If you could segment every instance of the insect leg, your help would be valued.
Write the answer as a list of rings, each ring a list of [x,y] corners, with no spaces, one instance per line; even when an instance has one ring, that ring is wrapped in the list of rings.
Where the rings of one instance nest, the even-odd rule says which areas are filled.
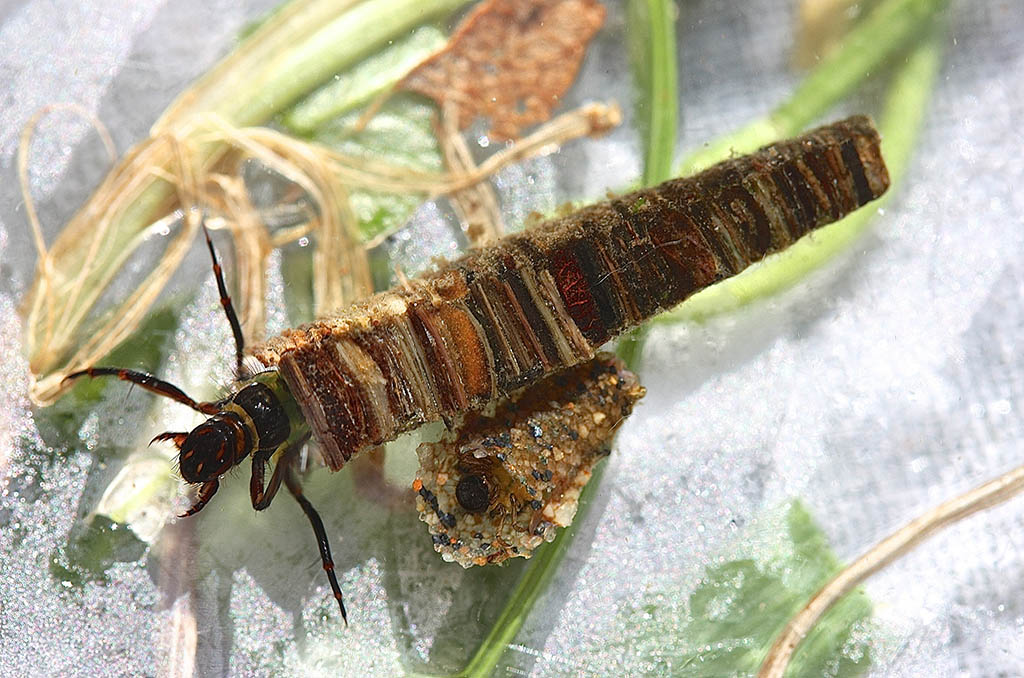
[[[285,468],[284,483],[303,509],[313,528],[322,560],[323,568],[327,574],[334,597],[338,602],[343,619],[348,626],[347,615],[343,600],[342,593],[335,574],[334,567],[327,536],[323,523],[319,515],[308,499],[304,497],[301,486],[292,469],[288,464]]]
[[[195,514],[201,511],[218,490],[219,484],[219,480],[214,480],[203,484],[200,488],[195,504],[183,514],[180,515],[181,519]]]
[[[252,456],[252,470],[250,480],[250,495],[253,508],[258,511],[268,507],[280,486],[282,464],[278,463],[273,472],[270,485],[264,489],[265,470],[267,462],[273,454],[274,450],[257,450]]]
[[[233,333],[236,351],[236,372],[241,373],[243,360],[244,338],[240,325],[225,284],[222,269],[219,263],[209,232],[204,223],[203,230],[206,242],[212,259],[213,269],[220,296],[220,302],[225,312]]]
[[[172,399],[193,409],[208,415],[217,413],[220,409],[215,403],[207,402],[197,402],[186,394],[179,388],[172,384],[147,373],[123,368],[109,367],[91,367],[86,369],[69,374],[64,380],[66,382],[84,376],[92,378],[103,376],[115,376],[121,380],[130,382],[158,395]]]
[[[252,472],[250,482],[250,495],[253,508],[258,511],[265,509],[269,506],[281,485],[286,468],[293,462],[296,455],[309,439],[310,435],[308,434],[298,442],[284,450],[278,460],[271,477],[269,485],[264,488],[264,481],[266,465],[270,458],[284,446],[275,449],[259,450],[253,454],[252,463]]]

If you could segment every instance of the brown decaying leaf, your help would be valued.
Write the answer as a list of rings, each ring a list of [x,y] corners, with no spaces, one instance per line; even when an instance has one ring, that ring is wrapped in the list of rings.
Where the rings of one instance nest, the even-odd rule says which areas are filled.
[[[398,88],[420,93],[434,99],[443,107],[454,103],[458,126],[464,130],[478,115],[490,119],[490,135],[497,139],[517,138],[523,128],[547,120],[565,92],[574,81],[587,45],[604,21],[605,9],[595,0],[490,0],[480,5],[462,22],[447,47],[422,63],[400,82]]]

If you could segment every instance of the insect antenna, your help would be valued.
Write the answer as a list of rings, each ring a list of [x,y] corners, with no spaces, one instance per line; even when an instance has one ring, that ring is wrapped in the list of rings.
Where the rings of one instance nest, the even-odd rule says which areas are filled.
[[[64,378],[63,383],[85,376],[92,378],[104,376],[114,376],[121,380],[135,384],[146,390],[161,396],[169,398],[202,413],[210,415],[217,413],[220,409],[217,404],[210,402],[197,402],[178,387],[145,372],[115,367],[92,367],[72,373]]]
[[[220,302],[225,312],[233,333],[236,351],[236,374],[241,374],[243,359],[244,339],[241,327],[226,287],[222,269],[219,262],[208,230],[204,222],[203,230],[207,246],[211,256],[213,269],[220,296]]]
[[[205,414],[216,414],[220,409],[216,404],[208,402],[197,402],[176,386],[147,373],[124,368],[110,367],[91,367],[67,375],[63,381],[67,382],[85,376],[92,378],[100,376],[115,376],[121,380],[130,382],[158,395],[167,397]],[[220,296],[220,302],[226,313],[234,338],[236,358],[236,373],[242,373],[244,342],[242,330],[227,290],[222,271],[208,230],[203,223],[203,230],[207,246],[211,256],[214,273]],[[153,440],[165,439],[159,436]]]

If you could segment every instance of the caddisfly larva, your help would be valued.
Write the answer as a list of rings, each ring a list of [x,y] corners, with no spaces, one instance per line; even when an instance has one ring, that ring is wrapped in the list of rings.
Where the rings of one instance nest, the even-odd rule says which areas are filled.
[[[511,557],[529,557],[538,546],[555,538],[557,528],[569,526],[575,515],[581,490],[590,479],[594,465],[608,454],[613,436],[645,391],[636,378],[611,354],[600,353],[594,359],[568,369],[501,402],[493,414],[473,413],[436,443],[423,443],[418,447],[419,469],[414,485],[420,517],[429,527],[435,549],[447,560],[466,566],[501,563]]]

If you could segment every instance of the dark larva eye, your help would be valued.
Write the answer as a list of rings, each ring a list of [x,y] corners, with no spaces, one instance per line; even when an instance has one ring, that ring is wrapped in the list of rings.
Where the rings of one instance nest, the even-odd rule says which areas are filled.
[[[456,486],[456,498],[461,507],[472,514],[484,511],[489,506],[489,492],[486,481],[482,475],[468,475],[462,477]]]

